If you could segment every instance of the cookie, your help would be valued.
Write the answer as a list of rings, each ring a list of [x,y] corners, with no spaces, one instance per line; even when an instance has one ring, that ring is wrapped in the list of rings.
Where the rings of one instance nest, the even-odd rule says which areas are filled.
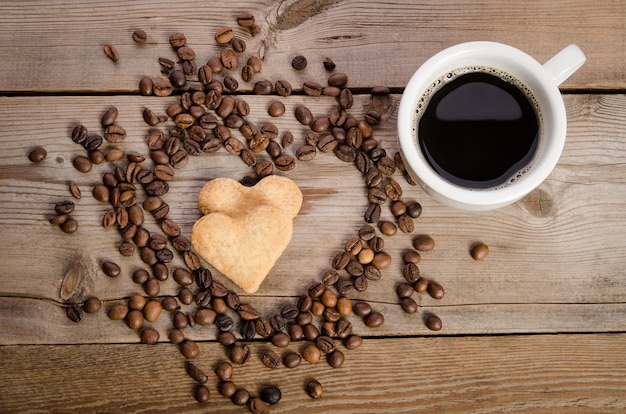
[[[201,188],[198,197],[198,204],[200,211],[204,214],[215,212],[221,212],[233,217],[243,216],[259,205],[273,206],[284,211],[290,218],[294,218],[298,213],[303,201],[302,194],[296,183],[286,177],[271,175],[264,178],[252,187],[247,187],[234,180],[226,178],[217,178],[210,181]]]
[[[203,216],[193,225],[191,239],[195,251],[214,267],[234,282],[246,293],[255,293],[265,278],[288,245],[292,235],[292,219],[282,210],[272,206],[259,204],[246,214],[238,214],[234,216],[221,212],[214,212]]]

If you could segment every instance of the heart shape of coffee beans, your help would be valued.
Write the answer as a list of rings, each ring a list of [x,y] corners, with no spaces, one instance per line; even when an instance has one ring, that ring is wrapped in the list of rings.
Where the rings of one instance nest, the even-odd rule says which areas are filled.
[[[292,219],[297,215],[302,203],[302,194],[297,186],[292,180],[279,176],[268,176],[252,187],[246,187],[236,181],[226,178],[217,178],[207,183],[201,190],[198,197],[199,210],[204,214],[193,226],[191,240],[195,251],[248,294],[256,292],[263,281],[290,242],[293,230]]]

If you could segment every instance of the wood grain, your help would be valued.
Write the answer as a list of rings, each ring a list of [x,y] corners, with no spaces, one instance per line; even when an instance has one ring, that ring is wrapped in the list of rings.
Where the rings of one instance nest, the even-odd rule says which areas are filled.
[[[170,34],[183,31],[196,52],[198,65],[220,52],[212,36],[222,26],[235,25],[235,14],[245,11],[253,13],[262,31],[254,39],[244,30],[238,30],[239,35],[249,44],[243,56],[257,55],[262,57],[265,68],[260,77],[276,80],[279,75],[300,88],[303,78],[324,79],[322,60],[329,55],[338,65],[338,69],[350,74],[350,87],[366,89],[379,84],[402,89],[416,68],[435,53],[456,43],[474,40],[491,40],[509,44],[524,50],[542,63],[570,43],[577,43],[588,55],[588,63],[564,84],[564,88],[618,89],[626,87],[626,75],[622,69],[624,53],[618,40],[626,37],[626,9],[621,1],[600,2],[591,7],[587,1],[569,1],[565,4],[537,0],[503,5],[496,0],[467,3],[460,1],[367,1],[285,1],[257,0],[241,5],[194,2],[173,4],[164,0],[156,0],[139,4],[114,1],[87,1],[80,3],[29,1],[0,5],[0,24],[4,29],[0,36],[1,72],[13,76],[0,78],[0,91],[13,92],[120,92],[137,91],[139,79],[144,75],[159,76],[158,57],[177,58],[167,42]],[[311,63],[303,74],[296,73],[288,65],[296,54],[305,54]],[[121,60],[115,64],[105,57],[101,47],[109,43],[116,45]],[[133,43],[131,34],[138,27],[148,32],[148,42],[139,46]],[[248,91],[251,84],[241,83]]]
[[[373,411],[391,413],[433,413],[557,412],[568,413],[591,412],[610,413],[626,410],[626,392],[624,388],[626,365],[622,352],[626,342],[626,335],[559,335],[366,339],[357,351],[345,351],[346,359],[342,367],[330,370],[324,361],[314,365],[305,362],[295,370],[281,367],[271,371],[261,364],[259,354],[270,348],[259,343],[252,343],[253,355],[245,366],[236,366],[232,382],[256,395],[263,386],[274,383],[281,387],[283,397],[280,403],[270,408],[272,413],[288,413],[303,410],[313,413],[369,413]],[[246,408],[238,407],[217,393],[217,379],[212,371],[215,363],[226,358],[220,344],[200,343],[201,356],[192,361],[209,376],[210,402],[198,405],[193,398],[194,381],[184,372],[185,361],[172,344],[139,345],[8,346],[0,348],[0,363],[2,367],[3,391],[0,395],[0,412],[104,412],[115,413],[144,411],[155,412],[205,412],[236,413],[245,412]],[[324,384],[324,396],[313,401],[303,391],[306,381],[313,378]],[[294,343],[287,349],[298,351],[301,345]],[[275,349],[281,355],[287,350]]]

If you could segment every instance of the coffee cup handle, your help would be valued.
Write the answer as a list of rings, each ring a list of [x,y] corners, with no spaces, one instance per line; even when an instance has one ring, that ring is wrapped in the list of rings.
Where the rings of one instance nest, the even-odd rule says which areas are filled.
[[[555,55],[542,66],[545,68],[555,81],[558,86],[575,72],[585,63],[586,57],[582,50],[575,44],[571,44]]]

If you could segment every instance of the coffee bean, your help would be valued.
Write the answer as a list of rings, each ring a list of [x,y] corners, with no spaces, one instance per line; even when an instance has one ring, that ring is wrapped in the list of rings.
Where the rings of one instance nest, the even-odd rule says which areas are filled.
[[[397,232],[397,227],[393,222],[389,221],[381,221],[379,224],[379,228],[382,234],[386,235],[387,236],[392,236],[396,234]]]
[[[328,85],[336,87],[343,88],[346,86],[348,78],[346,74],[344,73],[337,72],[332,74],[328,77]]]
[[[353,95],[349,89],[345,88],[343,88],[339,96],[339,103],[342,108],[347,110],[351,108],[353,104],[354,100]]]
[[[303,92],[307,95],[315,97],[320,96],[323,90],[323,86],[320,84],[316,82],[312,81],[305,81],[302,87]]]
[[[356,157],[356,152],[355,148],[348,145],[338,145],[338,146],[335,151],[336,156],[342,161],[349,163],[353,163],[355,161]]]
[[[398,219],[398,226],[403,233],[412,233],[414,230],[414,223],[412,218],[406,214],[402,214]]]
[[[108,317],[112,320],[123,320],[126,316],[129,310],[127,306],[123,304],[117,304],[113,305],[109,308],[107,313]]]
[[[267,80],[263,80],[263,81],[256,82],[253,88],[253,93],[257,95],[268,95],[272,93],[273,87],[272,82]]]
[[[284,154],[275,159],[275,164],[276,166],[279,170],[284,171],[289,171],[295,168],[295,160],[293,156],[285,154]]]
[[[204,403],[210,400],[210,390],[205,386],[201,385],[196,388],[194,394],[195,399],[200,403]]]
[[[259,398],[264,402],[270,405],[277,404],[281,399],[281,393],[280,389],[276,386],[270,386],[262,389],[259,394]],[[251,403],[251,411],[252,409],[252,401]]]
[[[413,299],[409,297],[406,297],[401,299],[400,303],[401,307],[405,313],[410,314],[412,314],[416,312],[418,308],[418,304]]]
[[[266,403],[259,397],[253,397],[248,401],[248,405],[249,409],[252,414],[269,414],[269,409]]]
[[[249,360],[250,354],[250,347],[246,344],[241,345],[234,345],[230,350],[230,360],[234,363],[239,365],[243,365]]]
[[[407,207],[407,213],[410,217],[414,218],[418,218],[421,214],[422,210],[422,208],[421,204],[420,204],[416,202],[409,204]]]
[[[250,398],[250,394],[246,389],[240,388],[242,389],[237,389],[235,393],[232,395],[231,399],[234,404],[240,406],[245,406],[248,402]]]
[[[261,359],[264,365],[272,369],[277,368],[280,363],[281,359],[280,358],[275,352],[271,351],[267,351],[262,355]]]
[[[343,365],[345,358],[344,354],[339,350],[335,350],[327,356],[327,360],[329,365],[333,368],[337,368]]]
[[[373,311],[364,317],[364,321],[365,325],[371,328],[375,327],[379,327],[383,325],[384,321],[384,318],[382,314],[378,312]]]
[[[374,223],[378,221],[380,217],[381,213],[381,209],[380,204],[376,203],[371,203],[366,210],[364,214],[364,218],[366,222],[370,223]]]
[[[477,261],[482,260],[487,257],[487,256],[489,252],[489,248],[486,244],[482,243],[477,243],[479,244],[474,245],[471,250],[471,255],[473,259]]]
[[[120,266],[117,264],[113,262],[109,261],[104,261],[101,266],[103,271],[107,276],[112,277],[118,277],[121,272]]]
[[[226,44],[230,42],[233,38],[234,36],[234,30],[230,27],[223,27],[219,29],[218,29],[215,35],[215,41],[221,44]]]
[[[77,304],[69,304],[66,308],[66,314],[69,319],[74,322],[79,322],[82,320],[83,316],[83,308],[82,308]]]
[[[35,146],[30,152],[28,156],[29,160],[34,163],[40,162],[44,160],[47,156],[47,152],[44,147],[40,146]]]
[[[169,80],[159,80],[153,81],[152,88],[152,93],[156,96],[163,97],[170,96],[174,90],[173,86]]]
[[[292,68],[296,70],[300,71],[305,69],[307,65],[307,58],[301,55],[298,55],[293,58],[291,64]]]
[[[236,20],[238,24],[239,25],[243,27],[249,27],[255,24],[255,19],[253,15],[249,13],[241,13],[236,16]]]
[[[188,339],[182,342],[179,346],[181,352],[185,358],[190,359],[196,358],[199,354],[199,349],[198,345],[193,341]]]
[[[196,381],[201,384],[205,384],[208,380],[208,376],[196,365],[190,362],[188,362],[186,366],[186,370],[189,376]]]
[[[233,49],[229,48],[223,48],[220,54],[220,59],[224,68],[231,70],[236,70],[238,66],[238,59]]]
[[[427,235],[418,235],[413,241],[413,246],[416,250],[421,251],[429,251],[433,250],[435,246],[435,242],[433,238]]]
[[[101,123],[102,127],[106,127],[105,128],[114,124],[117,118],[118,114],[118,109],[115,107],[109,107],[102,116],[101,119]]]
[[[288,368],[295,368],[299,366],[301,364],[302,358],[298,353],[289,351],[285,354],[283,358],[283,365]]]
[[[283,103],[279,101],[274,101],[269,105],[268,110],[268,114],[273,117],[278,117],[282,116],[285,112],[285,107]]]
[[[104,54],[110,59],[114,62],[118,62],[119,60],[119,53],[117,49],[114,45],[109,44],[105,44],[103,48]]]
[[[233,328],[234,324],[234,323],[233,319],[226,315],[222,314],[221,314],[216,317],[215,324],[217,329],[222,332],[229,331]]]
[[[313,116],[310,110],[306,107],[302,106],[298,106],[297,108],[296,106],[294,113],[297,120],[301,124],[306,126],[310,126],[313,120]]]
[[[445,293],[444,288],[438,283],[433,281],[429,281],[428,285],[427,290],[430,296],[435,299],[441,299],[444,297]]]
[[[147,39],[147,35],[145,31],[141,30],[135,30],[132,35],[132,38],[134,42],[141,44],[145,43]]]
[[[91,161],[87,157],[78,155],[80,156],[76,156],[73,160],[73,166],[79,171],[83,173],[87,173],[87,172],[91,171],[93,165]]]
[[[442,326],[442,323],[440,318],[435,315],[428,315],[425,321],[427,328],[433,331],[437,331],[441,330]]]
[[[233,50],[237,53],[242,53],[246,50],[247,46],[245,41],[239,37],[235,37],[230,41],[230,45]]]
[[[321,398],[323,394],[323,389],[322,384],[315,380],[311,380],[306,384],[305,389],[306,392],[311,398],[316,399]]]
[[[227,398],[231,398],[237,391],[237,389],[233,382],[229,381],[225,381],[220,383],[219,388],[219,394]]]

